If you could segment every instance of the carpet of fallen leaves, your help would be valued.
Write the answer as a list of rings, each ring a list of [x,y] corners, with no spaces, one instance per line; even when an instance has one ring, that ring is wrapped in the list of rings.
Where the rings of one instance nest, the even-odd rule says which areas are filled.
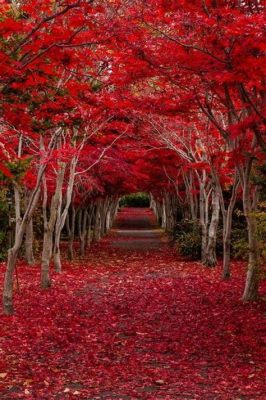
[[[233,266],[233,278],[227,282],[220,281],[220,266],[215,269],[204,269],[200,263],[182,260],[166,242],[156,249],[147,247],[137,249],[114,245],[119,238],[115,231],[98,244],[92,246],[85,258],[72,263],[64,261],[64,272],[59,275],[53,274],[53,287],[46,291],[39,290],[39,266],[28,267],[21,261],[18,267],[20,290],[15,296],[16,313],[13,317],[0,316],[0,399],[38,399],[85,399],[89,400],[104,399],[131,400],[135,399],[238,400],[266,399],[265,366],[263,313],[266,305],[262,300],[249,304],[242,304],[240,299],[243,288],[245,271],[243,263],[235,262]],[[137,213],[125,211],[119,220],[134,219]],[[142,211],[146,219],[151,217],[150,211]],[[3,263],[0,267],[2,284],[4,268]],[[121,240],[134,242],[134,238],[125,237]]]

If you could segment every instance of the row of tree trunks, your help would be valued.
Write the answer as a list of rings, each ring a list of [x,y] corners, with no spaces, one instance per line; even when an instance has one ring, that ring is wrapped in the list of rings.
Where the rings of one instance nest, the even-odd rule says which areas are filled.
[[[161,199],[157,199],[152,195],[150,195],[151,198],[150,205],[156,216],[158,222],[162,229],[163,229],[170,234],[172,233],[176,223],[177,223],[177,214],[179,201],[177,197],[173,194],[165,192],[164,193]]]
[[[198,206],[198,202],[191,198],[188,203],[190,207],[182,208],[183,214],[183,219],[191,219],[197,222],[198,218],[201,227],[202,241],[202,262],[207,266],[215,266],[217,261],[216,254],[216,248],[217,232],[219,221],[220,207],[219,196],[219,192],[217,188],[206,184],[206,176],[204,176],[200,180],[199,208]],[[154,211],[160,226],[167,232],[171,234],[178,220],[178,211],[180,208],[180,199],[176,195],[168,193],[164,193],[162,199],[158,200],[152,197],[151,206]],[[194,213],[199,212],[199,216]]]
[[[66,227],[68,235],[68,258],[73,261],[74,255],[74,251],[73,246],[77,232],[80,245],[80,255],[84,256],[86,251],[90,246],[91,242],[97,242],[105,235],[112,226],[118,209],[118,197],[108,196],[106,197],[95,200],[86,207],[80,207],[76,208],[72,205],[66,219]]]
[[[16,225],[14,242],[8,251],[8,257],[4,281],[3,294],[3,310],[5,314],[10,315],[14,313],[13,300],[13,285],[14,271],[16,266],[16,262],[23,243],[25,233],[28,228],[28,248],[32,245],[32,239],[29,240],[31,234],[29,226],[32,222],[32,218],[40,197],[41,185],[47,164],[41,158],[38,166],[37,164],[37,177],[35,186],[29,195],[27,199],[23,215],[23,217],[20,209],[21,205],[20,192],[16,182],[14,181],[13,183],[15,199]],[[58,128],[53,132],[46,149],[41,135],[40,138],[40,147],[47,158],[55,146],[59,135],[61,134],[62,128]],[[22,137],[21,135],[20,140],[18,155],[22,156]]]
[[[227,280],[230,276],[231,246],[232,218],[236,200],[239,188],[241,183],[243,191],[243,208],[247,223],[249,250],[249,257],[248,268],[243,296],[244,301],[255,300],[258,296],[260,268],[258,251],[256,217],[255,215],[258,198],[256,186],[252,187],[250,184],[250,179],[252,163],[252,158],[245,166],[236,173],[233,182],[229,199],[227,194],[227,202],[225,202],[224,192],[218,178],[214,176],[211,184],[207,184],[204,175],[199,180],[200,187],[199,200],[199,220],[201,228],[202,248],[202,260],[203,264],[209,267],[215,266],[217,262],[216,252],[217,232],[219,224],[219,216],[221,208],[223,220],[223,263],[222,278]],[[151,206],[161,227],[167,232],[171,232],[177,220],[175,211],[179,205],[177,197],[174,202],[172,196],[164,193],[163,197],[159,200],[151,195]],[[193,204],[192,208],[195,209]]]
[[[25,232],[28,225],[32,219],[32,216],[38,202],[40,193],[40,185],[45,166],[40,167],[37,178],[35,187],[31,194],[26,208],[18,229],[16,229],[15,239],[13,245],[8,251],[8,257],[5,276],[4,280],[3,297],[3,310],[5,314],[9,315],[13,314],[14,309],[13,304],[13,280],[14,272],[16,265],[17,258],[22,245]]]

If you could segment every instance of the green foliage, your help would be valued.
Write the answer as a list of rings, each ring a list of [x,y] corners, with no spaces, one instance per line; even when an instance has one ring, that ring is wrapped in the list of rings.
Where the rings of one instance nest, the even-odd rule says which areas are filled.
[[[174,236],[175,244],[176,248],[181,255],[186,256],[190,258],[195,260],[200,259],[201,255],[201,228],[198,221],[183,220],[176,224],[173,234]]]
[[[25,174],[27,170],[28,169],[32,158],[31,157],[27,157],[27,158],[17,160],[12,162],[13,163],[8,163],[8,168],[14,177],[19,181]]]
[[[266,259],[266,200],[265,202],[259,204],[259,210],[256,214],[257,224],[257,232],[259,243],[259,249],[261,258],[265,261]]]
[[[0,261],[2,261],[6,259],[7,253],[6,235],[6,233],[2,231],[0,231]]]
[[[262,261],[266,261],[266,201],[259,203],[257,211],[252,214],[256,217],[257,226],[257,235],[259,255]],[[232,232],[232,253],[234,257],[242,259],[247,259],[249,250],[248,245],[248,236],[246,226],[235,228],[234,228]]]
[[[252,173],[251,179],[253,182],[255,184],[259,186],[260,196],[260,198],[265,200],[266,198],[266,182],[265,178],[266,174],[266,160],[265,162],[259,165],[257,165]]]
[[[120,201],[120,207],[149,207],[150,205],[150,199],[147,193],[139,192],[137,193],[135,193],[127,195],[122,197]]]
[[[9,162],[6,163],[6,167],[10,172],[12,175],[12,179],[16,180],[18,182],[23,178],[25,174],[28,169],[32,159],[32,157],[28,157],[26,158],[20,159]],[[7,183],[10,182],[10,178],[7,178],[0,170],[0,180]]]

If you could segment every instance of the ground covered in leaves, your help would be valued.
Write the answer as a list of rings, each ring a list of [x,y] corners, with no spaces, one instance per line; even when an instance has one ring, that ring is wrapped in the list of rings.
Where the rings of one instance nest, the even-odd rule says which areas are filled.
[[[233,278],[228,282],[220,282],[220,269],[205,270],[200,263],[181,260],[166,242],[162,233],[154,228],[154,221],[150,210],[127,210],[120,214],[117,228],[99,244],[92,247],[85,259],[70,263],[64,262],[64,272],[60,275],[53,274],[53,287],[46,292],[39,289],[39,267],[27,267],[21,262],[18,269],[20,288],[15,297],[16,313],[13,317],[0,316],[0,400],[15,399],[85,399],[89,400],[104,399],[131,400],[135,399],[240,400],[266,399],[266,391],[263,346],[265,335],[264,315],[265,303],[261,301],[243,305],[240,300],[243,288],[245,270],[242,263],[234,263]],[[1,283],[5,265],[1,265]]]

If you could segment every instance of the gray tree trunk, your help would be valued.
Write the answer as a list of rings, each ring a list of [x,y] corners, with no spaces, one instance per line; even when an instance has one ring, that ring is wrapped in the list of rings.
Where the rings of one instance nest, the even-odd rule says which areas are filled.
[[[257,233],[256,218],[254,214],[257,204],[257,194],[258,193],[254,192],[252,200],[251,196],[250,183],[249,183],[252,160],[250,160],[250,164],[245,172],[243,183],[243,205],[245,216],[247,221],[248,233],[249,254],[248,267],[244,291],[242,299],[245,301],[255,300],[258,298],[259,278],[259,257],[258,252]]]
[[[80,243],[80,254],[83,258],[85,254],[85,245],[86,243],[85,238],[86,240],[87,223],[86,210],[84,209],[80,209],[78,217],[78,228]]]
[[[65,224],[68,213],[72,198],[74,184],[75,178],[75,173],[77,162],[77,158],[75,157],[71,160],[69,172],[69,176],[67,188],[65,199],[65,203],[63,213],[61,205],[58,209],[56,225],[55,232],[54,255],[54,263],[55,269],[58,273],[62,271],[62,267],[60,249],[60,243],[62,230]],[[72,257],[73,255],[73,242],[72,244]]]
[[[217,232],[219,221],[220,206],[219,197],[219,193],[217,187],[215,187],[212,192],[212,213],[211,220],[209,225],[208,234],[208,239],[205,255],[204,265],[211,267],[215,266],[217,262],[216,252],[216,248]]]
[[[66,223],[68,234],[68,258],[69,260],[73,260],[74,258],[74,251],[73,247],[75,236],[75,231],[76,215],[76,211],[74,206],[72,204],[71,209],[71,218],[70,218],[68,213],[67,218],[67,225]]]
[[[3,310],[5,314],[9,315],[13,314],[14,310],[13,303],[13,277],[17,259],[19,251],[21,247],[26,227],[30,219],[31,219],[39,198],[40,190],[40,185],[45,166],[42,166],[39,170],[36,183],[35,188],[32,192],[26,209],[18,231],[15,237],[15,242],[12,248],[8,249],[8,257],[6,270],[4,279],[3,296]]]
[[[101,218],[102,200],[103,199],[98,199],[96,202],[95,218],[94,222],[93,241],[97,242],[98,241],[101,239],[101,223],[102,225]]]
[[[223,264],[222,279],[229,279],[231,274],[230,266],[231,258],[231,243],[232,221],[232,217],[237,195],[239,185],[239,181],[237,177],[236,177],[232,188],[232,192],[229,204],[227,210],[224,203],[223,195],[221,187],[220,190],[220,200],[223,217]]]
[[[33,222],[32,217],[27,225],[25,236],[25,255],[26,261],[28,265],[32,265],[35,263],[34,256],[33,247],[34,237],[33,226]]]
[[[94,206],[95,205],[91,204],[86,211],[87,225],[86,233],[85,244],[86,249],[90,247],[91,243],[92,222],[92,217]]]
[[[64,180],[65,170],[65,163],[61,163],[57,176],[56,183],[56,187],[51,201],[49,221],[48,222],[44,229],[43,246],[41,264],[41,286],[43,289],[51,287],[50,272],[50,262],[52,254],[53,248],[53,236],[57,217],[58,213],[58,208],[60,207],[62,194],[62,189]]]

